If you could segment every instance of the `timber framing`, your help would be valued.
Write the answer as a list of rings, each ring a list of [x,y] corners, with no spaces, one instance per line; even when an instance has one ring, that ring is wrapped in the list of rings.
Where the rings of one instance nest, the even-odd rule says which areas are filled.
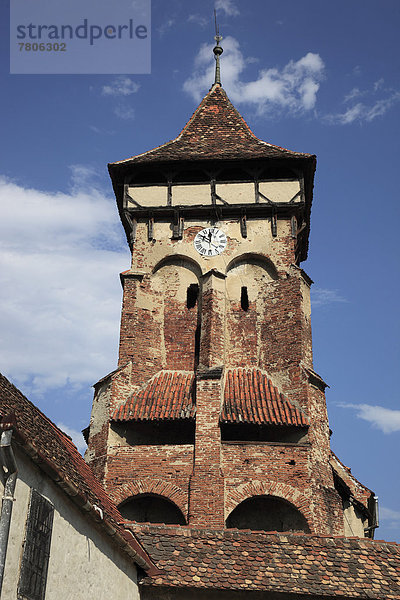
[[[219,220],[225,217],[241,217],[245,209],[246,218],[272,216],[295,216],[299,225],[297,233],[297,262],[301,262],[307,259],[314,176],[317,158],[313,155],[303,155],[298,157],[270,158],[248,161],[222,161],[217,159],[213,161],[180,161],[179,167],[175,163],[156,162],[135,164],[131,162],[111,163],[108,167],[116,197],[119,214],[125,230],[128,242],[131,246],[132,223],[127,220],[127,214],[136,219],[149,217],[150,207],[142,207],[127,193],[129,186],[139,187],[154,186],[166,186],[165,206],[150,208],[155,219],[166,218],[173,224],[177,209],[184,219],[209,216],[210,220]],[[210,185],[210,205],[189,206],[172,205],[172,186],[187,185],[195,183]],[[260,203],[259,183],[271,181],[296,181],[300,182],[300,190],[289,202],[279,203],[268,202],[268,198]],[[215,191],[215,185],[227,183],[254,183],[254,203],[238,204],[230,204],[219,198]],[[127,208],[130,198],[135,206]]]

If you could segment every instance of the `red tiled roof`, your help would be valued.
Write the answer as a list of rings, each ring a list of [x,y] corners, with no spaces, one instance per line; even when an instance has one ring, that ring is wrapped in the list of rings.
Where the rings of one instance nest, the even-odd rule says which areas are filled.
[[[212,87],[210,91],[202,101],[185,127],[177,138],[154,149],[128,159],[110,164],[110,170],[121,165],[133,163],[198,160],[216,159],[221,160],[265,158],[300,158],[310,160],[314,165],[316,156],[308,154],[293,152],[260,140],[256,137],[242,117],[229,100],[223,88],[217,84]]]
[[[0,373],[0,430],[13,428],[13,439],[17,440],[19,444],[47,475],[66,492],[77,505],[84,508],[85,514],[89,514],[90,507],[98,506],[103,512],[103,518],[98,525],[111,526],[119,540],[124,540],[138,555],[138,563],[150,572],[155,568],[147,555],[130,533],[118,525],[122,517],[89,466],[84,460],[69,437],[53,423],[14,386]]]
[[[156,587],[161,586],[228,590],[226,591],[267,592],[305,597],[372,598],[382,600],[400,599],[400,545],[392,542],[375,541],[365,538],[344,538],[322,537],[304,534],[282,534],[233,530],[197,530],[167,526],[144,525],[131,527],[163,572],[152,580],[145,578],[141,585]]]
[[[241,368],[227,371],[224,394],[224,401],[220,421],[230,423],[246,423],[276,425],[305,426],[309,425],[308,419],[301,410],[295,406],[277,389],[263,372],[257,369],[246,369]]]
[[[194,378],[194,373],[182,372],[160,371],[143,387],[139,391],[135,392],[129,400],[115,410],[112,419],[120,421],[136,420],[193,419],[195,415],[195,406],[192,394]]]

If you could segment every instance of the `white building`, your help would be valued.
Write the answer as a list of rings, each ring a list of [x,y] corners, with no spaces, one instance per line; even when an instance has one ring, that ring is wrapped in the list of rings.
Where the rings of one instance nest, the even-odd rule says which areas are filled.
[[[111,598],[115,600],[135,600],[139,598],[138,585],[138,574],[145,571],[149,575],[158,571],[134,536],[119,524],[123,519],[69,438],[29,401],[4,377],[0,374],[0,414],[2,481],[0,489],[3,498],[0,525],[0,568],[3,574],[1,600],[58,598],[80,600]]]

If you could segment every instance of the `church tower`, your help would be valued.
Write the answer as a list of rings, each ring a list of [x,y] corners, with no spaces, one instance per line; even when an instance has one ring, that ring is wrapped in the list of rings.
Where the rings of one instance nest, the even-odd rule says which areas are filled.
[[[297,531],[327,535],[352,535],[373,537],[375,514],[373,496],[331,452],[323,379],[313,370],[310,312],[310,279],[300,266],[307,257],[316,156],[292,151],[258,140],[229,100],[219,81],[219,56],[223,49],[216,45],[216,81],[178,137],[154,150],[108,165],[119,211],[132,255],[131,267],[121,274],[123,294],[118,368],[96,384],[86,458],[125,518],[138,522],[163,523],[210,529],[237,528],[270,531]]]

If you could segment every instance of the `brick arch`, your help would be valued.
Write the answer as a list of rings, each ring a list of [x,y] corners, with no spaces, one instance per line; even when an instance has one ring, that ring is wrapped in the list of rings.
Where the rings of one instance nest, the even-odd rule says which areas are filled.
[[[188,256],[183,255],[179,254],[175,254],[166,256],[159,261],[154,267],[152,271],[152,275],[154,275],[162,268],[168,266],[174,266],[187,269],[195,274],[196,277],[200,280],[202,274],[202,270],[200,264],[194,259]]]
[[[312,514],[310,508],[310,499],[303,494],[298,490],[289,485],[276,482],[267,482],[254,480],[256,481],[247,482],[239,485],[228,492],[225,507],[225,520],[233,510],[242,502],[256,496],[272,496],[280,498],[289,502],[302,514],[307,521],[311,532],[313,532],[312,520]]]
[[[149,478],[132,481],[118,486],[108,493],[115,504],[118,505],[131,497],[143,494],[153,494],[164,497],[174,503],[181,511],[187,521],[188,501],[187,494],[181,489],[170,482],[159,479]]]
[[[236,267],[242,264],[248,264],[261,267],[263,269],[268,273],[273,280],[279,279],[279,275],[276,267],[273,261],[268,257],[264,255],[256,253],[244,253],[233,258],[228,264],[226,268],[226,274],[228,275],[229,272]]]

